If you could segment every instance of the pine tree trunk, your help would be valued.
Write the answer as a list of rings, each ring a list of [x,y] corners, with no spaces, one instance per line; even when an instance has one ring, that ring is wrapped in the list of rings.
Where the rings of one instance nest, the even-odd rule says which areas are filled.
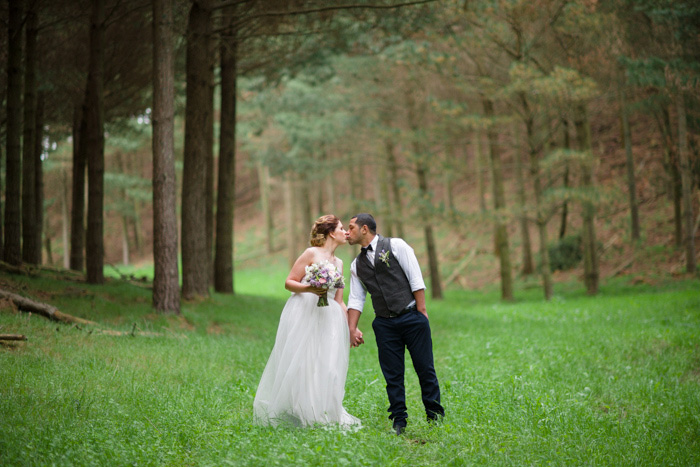
[[[538,230],[539,247],[541,262],[541,271],[543,284],[544,296],[546,300],[550,300],[553,293],[553,288],[552,277],[548,247],[547,218],[542,205],[542,183],[538,153],[535,143],[534,126],[534,121],[527,101],[524,96],[520,96],[521,101],[526,116],[525,120],[529,157],[530,173],[533,183],[533,188],[535,200],[536,222]]]
[[[214,45],[216,45],[211,32],[208,36],[208,42],[207,47],[209,51],[207,56],[211,57],[208,63],[208,85],[207,89],[208,93],[206,103],[208,109],[206,126],[207,130],[206,135],[206,156],[207,164],[206,187],[206,199],[205,203],[206,217],[206,260],[208,267],[208,285],[214,285],[214,239],[215,229],[214,225],[215,217],[215,192],[216,167],[214,155],[214,97],[215,79],[214,72],[216,52]]]
[[[70,269],[77,271],[83,271],[84,265],[85,233],[85,187],[87,159],[86,147],[84,143],[84,136],[86,132],[86,119],[84,106],[76,106],[74,110],[73,129],[73,152],[72,175],[70,251]]]
[[[399,170],[393,143],[389,142],[386,147],[386,151],[389,173],[389,180],[392,196],[392,223],[396,237],[403,238],[404,236],[403,221],[403,201],[400,188],[399,179]]]
[[[2,177],[0,177],[0,261],[4,261],[4,231],[3,227],[4,221],[4,207],[3,199],[4,199],[3,193],[4,193],[2,181]],[[5,163],[2,144],[0,147],[0,173],[5,173]],[[0,102],[6,102],[6,86],[0,86]]]
[[[141,207],[142,203],[138,198],[134,198],[129,201],[131,201],[132,215],[127,217],[128,225],[131,229],[131,236],[132,240],[131,245],[131,251],[140,255],[143,253],[141,233],[142,232]],[[140,159],[138,156],[134,157],[134,154],[125,154],[125,173],[139,173],[140,169],[138,166]]]
[[[445,203],[449,213],[450,219],[454,219],[455,208],[454,197],[454,190],[455,166],[460,159],[456,144],[452,141],[445,147],[446,153],[446,160],[447,158],[446,166],[443,171],[444,177]]]
[[[261,209],[263,213],[263,217],[265,221],[265,229],[266,251],[269,254],[274,251],[273,245],[274,227],[271,207],[270,204],[270,193],[269,168],[260,161],[258,159],[257,164],[257,168],[259,184]]]
[[[69,184],[67,170],[65,169],[61,169],[62,177],[62,194],[61,198],[62,220],[62,234],[63,256],[63,266],[66,270],[70,268],[70,241],[69,226],[70,222],[69,213]]]
[[[522,264],[521,273],[525,276],[531,275],[535,272],[529,228],[529,223],[526,212],[527,202],[524,178],[523,169],[521,135],[517,125],[514,128],[514,137],[516,141],[514,158],[515,162],[516,190],[519,209],[522,213],[519,218],[522,246]]]
[[[44,238],[44,243],[46,254],[46,261],[48,265],[53,266],[54,263],[53,258],[52,251],[51,236],[49,230],[48,222],[48,218],[44,218],[44,225],[42,229],[46,234]]]
[[[495,243],[500,265],[501,291],[501,296],[503,300],[513,300],[513,290],[512,269],[507,229],[507,226],[503,219],[506,206],[504,183],[502,169],[501,155],[498,142],[498,136],[492,124],[487,131],[488,146],[488,150],[492,175],[492,184],[494,200],[494,213],[496,218],[494,227],[495,239]],[[484,114],[486,118],[492,118],[494,115],[493,103],[486,98],[483,102]]]
[[[34,243],[38,251],[37,260],[39,265],[43,262],[41,253],[42,243],[42,238],[44,231],[44,180],[42,154],[43,153],[44,119],[45,93],[40,91],[37,96],[37,102],[35,118],[34,147],[34,155],[35,161],[34,165],[35,171],[35,204],[36,226],[34,237]]]
[[[104,230],[103,206],[104,200],[104,108],[103,89],[104,67],[105,27],[105,9],[104,0],[92,0],[89,67],[88,78],[86,89],[86,133],[82,139],[87,151],[88,181],[88,197],[86,247],[86,273],[88,283],[99,284],[104,282],[103,266],[104,262],[104,246],[103,242]]]
[[[683,234],[682,211],[681,205],[682,193],[680,175],[678,168],[678,160],[676,147],[674,141],[669,109],[665,106],[660,111],[661,115],[657,117],[657,121],[664,144],[664,165],[667,176],[667,193],[669,198],[673,204],[674,218],[674,243],[677,249],[683,245]]]
[[[0,196],[0,261],[4,260],[4,246],[3,213],[4,212],[3,205],[3,196]],[[0,145],[0,173],[4,173],[4,159],[2,149]],[[0,177],[0,193],[2,193],[2,177]],[[4,97],[0,96],[0,99],[4,100]]]
[[[326,184],[329,207],[329,212],[337,215],[336,192],[335,180],[329,179],[327,184]],[[333,155],[328,149],[326,153],[330,160]]]
[[[140,255],[143,251],[142,247],[141,230],[142,232],[141,223],[141,219],[140,215],[141,209],[141,204],[138,200],[134,199],[133,202],[133,215],[130,219],[131,222],[129,223],[132,229],[133,243],[134,250]]]
[[[234,242],[235,175],[236,117],[236,82],[237,78],[236,59],[237,50],[235,41],[230,30],[228,36],[223,38],[220,49],[221,71],[221,99],[220,138],[216,232],[216,247],[214,277],[215,291],[223,293],[234,293],[234,270],[233,266]],[[229,25],[234,21],[233,11],[229,9],[224,13]]]
[[[638,241],[640,238],[640,227],[636,189],[635,171],[635,167],[631,144],[631,133],[629,123],[629,118],[624,87],[621,83],[618,90],[623,137],[626,157],[627,180],[630,211],[631,233],[632,240]]]
[[[429,218],[429,214],[425,211],[423,217],[425,221],[424,232],[429,265],[431,288],[431,297],[434,299],[442,299],[443,296],[438,256],[433,233],[432,223]],[[418,179],[419,189],[419,199],[426,201],[429,196],[428,192],[427,173],[424,160],[417,160],[416,174]]]
[[[313,181],[313,185],[316,191],[315,195],[313,196],[316,200],[316,208],[315,212],[317,216],[324,215],[332,211],[326,211],[325,204],[325,187],[328,177],[322,177]],[[328,160],[323,150],[317,150],[312,156],[312,160],[314,160],[316,165],[320,163],[321,165]]]
[[[301,210],[301,216],[300,216],[303,232],[309,233],[315,220],[314,216],[312,214],[311,194],[309,189],[310,183],[304,173],[299,176],[301,182],[299,188],[299,192],[297,196],[300,200],[299,206]]]
[[[295,211],[296,205],[294,202],[295,197],[294,182],[294,173],[290,171],[285,175],[284,184],[284,189],[285,193],[284,200],[284,206],[286,215],[286,219],[287,247],[289,267],[291,268],[295,262],[300,252],[297,243],[297,230],[296,226],[297,222],[297,217]]]
[[[598,293],[599,281],[599,273],[595,227],[595,204],[590,200],[584,200],[583,205],[583,229],[582,236],[584,263],[584,281],[588,295],[594,295]],[[590,127],[585,106],[581,104],[577,108],[575,123],[579,150],[588,153],[589,160],[582,168],[581,186],[592,194],[595,190],[593,179],[594,163],[591,145]]]
[[[393,237],[394,227],[394,223],[390,193],[390,184],[388,170],[388,153],[393,151],[392,145],[389,139],[385,139],[385,152],[377,163],[377,170],[378,182],[376,187],[378,191],[377,196],[379,203],[379,208],[382,215],[385,232],[388,237]]]
[[[683,94],[679,93],[676,97],[676,107],[678,123],[678,144],[679,168],[681,179],[683,207],[683,222],[685,233],[684,241],[685,245],[686,267],[686,272],[690,274],[697,274],[697,269],[695,253],[695,246],[692,197],[692,168],[690,164],[689,157],[686,109]]]
[[[564,201],[562,208],[561,218],[559,232],[559,238],[562,239],[566,234],[568,219],[569,205],[568,201]],[[562,117],[561,119],[563,130],[563,147],[567,150],[571,150],[571,142],[569,130],[569,122],[566,117]],[[562,184],[565,189],[569,189],[570,177],[570,166],[568,161],[566,161],[564,172],[562,179]]]
[[[406,95],[406,105],[408,117],[408,123],[412,133],[412,143],[413,157],[415,160],[416,174],[418,182],[418,192],[417,201],[419,205],[418,210],[424,226],[424,233],[429,264],[431,288],[431,295],[433,299],[442,299],[443,297],[439,265],[432,227],[432,219],[429,210],[430,195],[428,191],[426,159],[422,146],[423,142],[418,140],[420,132],[418,116],[420,113],[411,90],[407,90]]]
[[[122,264],[127,265],[129,264],[129,256],[130,258],[129,247],[128,222],[126,214],[122,214]]]
[[[121,214],[122,222],[122,264],[128,265],[130,261],[129,234],[129,215],[123,209]],[[119,172],[125,175],[128,173],[124,160],[124,156],[121,152],[117,152],[116,156],[117,165]],[[119,194],[121,198],[122,205],[126,206],[129,200],[126,188],[119,189]]]
[[[21,152],[22,114],[22,42],[23,0],[9,1],[7,74],[8,72],[7,90],[6,159],[6,173],[4,225],[4,248],[3,253],[4,261],[18,267],[22,262],[21,239],[21,214],[20,210],[21,198],[22,156]]]
[[[208,295],[210,265],[207,260],[207,195],[208,156],[211,150],[207,148],[211,110],[209,72],[210,68],[209,47],[209,36],[211,28],[211,12],[207,2],[195,1],[190,10],[187,37],[187,49],[186,72],[187,76],[184,161],[182,199],[182,237],[183,297],[187,299]]]
[[[482,145],[482,137],[481,133],[478,129],[474,135],[474,152],[475,168],[477,183],[479,198],[479,204],[480,212],[484,214],[487,210],[486,201],[486,176],[487,170],[484,163]]]
[[[24,124],[22,178],[22,257],[24,262],[35,265],[39,264],[41,256],[41,245],[36,243],[37,215],[36,211],[35,150],[35,140],[34,135],[36,128],[36,71],[37,17],[36,12],[32,9],[27,13],[26,26],[25,62],[24,105]]]
[[[154,272],[153,295],[153,307],[160,312],[180,314],[180,301],[178,259],[178,230],[176,209],[177,195],[174,146],[174,51],[173,28],[173,0],[153,0],[153,28],[154,46],[153,89],[153,174]]]

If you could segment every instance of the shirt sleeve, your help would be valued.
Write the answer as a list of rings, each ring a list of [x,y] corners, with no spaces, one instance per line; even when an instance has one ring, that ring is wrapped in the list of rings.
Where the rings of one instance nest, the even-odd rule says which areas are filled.
[[[357,270],[356,259],[351,263],[350,270],[351,274],[350,283],[350,288],[347,307],[348,309],[352,308],[362,312],[366,299],[367,292],[358,275],[357,274]]]
[[[426,288],[422,275],[421,269],[414,251],[403,239],[397,238],[391,238],[391,248],[392,252],[396,258],[404,272],[409,282],[412,292]]]

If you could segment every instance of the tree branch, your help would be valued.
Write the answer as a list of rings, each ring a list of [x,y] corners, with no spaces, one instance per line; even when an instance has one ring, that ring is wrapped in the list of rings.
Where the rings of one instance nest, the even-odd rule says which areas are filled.
[[[337,5],[333,6],[314,8],[305,10],[287,11],[267,12],[249,16],[241,21],[240,24],[256,19],[266,17],[294,16],[332,11],[358,9],[393,9],[410,6],[425,4],[434,2],[438,0],[418,0],[399,4],[385,5],[374,5],[370,4],[366,5],[356,4]],[[221,4],[215,8],[222,8]]]
[[[35,301],[19,295],[0,289],[0,298],[6,299],[12,301],[17,308],[22,311],[36,313],[49,319],[54,321],[87,325],[96,325],[97,323],[81,318],[60,312],[57,308],[47,304]]]

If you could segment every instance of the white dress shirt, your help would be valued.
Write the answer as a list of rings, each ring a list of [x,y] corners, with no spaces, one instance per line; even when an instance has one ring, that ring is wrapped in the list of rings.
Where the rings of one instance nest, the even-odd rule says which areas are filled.
[[[409,282],[412,292],[426,288],[423,279],[419,263],[412,248],[403,239],[397,238],[391,238],[391,251],[393,255],[397,260]],[[367,291],[359,278],[357,272],[356,257],[352,262],[350,267],[351,275],[350,288],[347,308],[351,308],[362,312],[366,299]],[[375,236],[371,242],[372,250],[367,250],[367,258],[374,265],[375,255],[379,236]]]

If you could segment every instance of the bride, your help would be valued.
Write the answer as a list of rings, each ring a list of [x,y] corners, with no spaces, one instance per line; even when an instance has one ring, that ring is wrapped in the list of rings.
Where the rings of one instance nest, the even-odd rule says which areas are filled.
[[[274,347],[260,381],[254,402],[254,416],[257,424],[266,425],[288,424],[294,426],[308,426],[316,424],[338,424],[342,426],[360,425],[360,420],[349,414],[342,405],[349,360],[349,330],[342,288],[325,289],[311,286],[304,278],[307,266],[328,261],[342,274],[342,261],[334,255],[336,247],[346,243],[345,231],[339,219],[333,215],[325,215],[316,221],[311,232],[310,247],[296,260],[285,282],[285,288],[293,293],[282,310]],[[320,307],[318,298],[327,293],[328,305]]]

